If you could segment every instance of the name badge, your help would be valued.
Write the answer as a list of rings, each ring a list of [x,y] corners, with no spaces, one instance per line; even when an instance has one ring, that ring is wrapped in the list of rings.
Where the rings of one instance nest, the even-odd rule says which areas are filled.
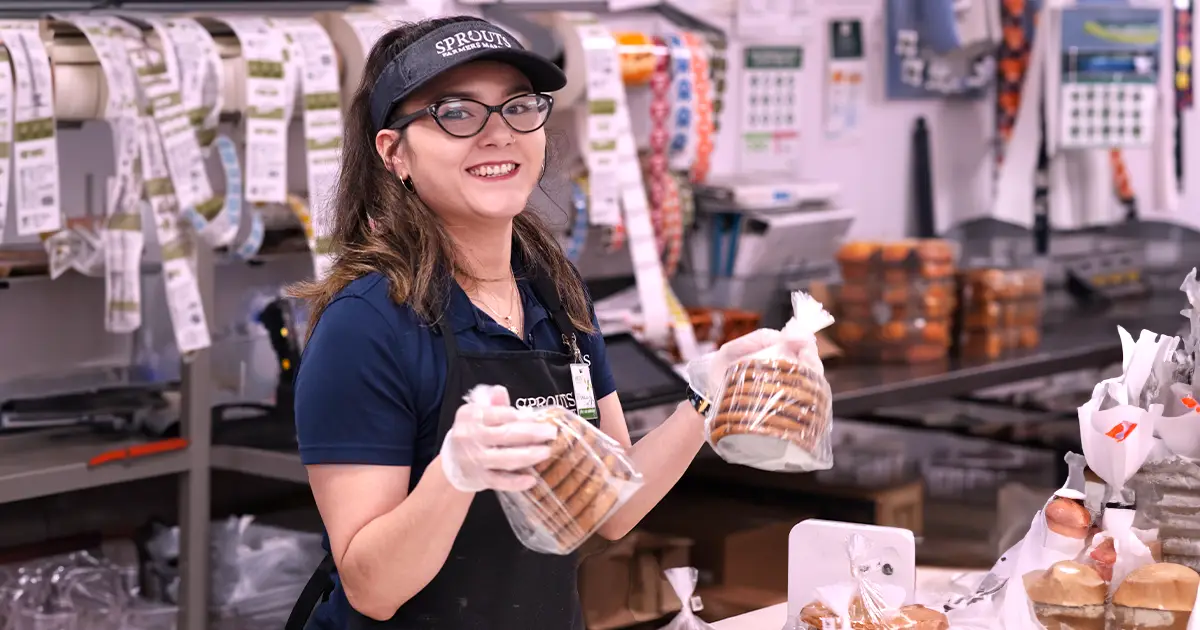
[[[573,363],[570,367],[576,405],[577,415],[586,420],[594,420],[598,418],[598,414],[589,366],[579,363]]]

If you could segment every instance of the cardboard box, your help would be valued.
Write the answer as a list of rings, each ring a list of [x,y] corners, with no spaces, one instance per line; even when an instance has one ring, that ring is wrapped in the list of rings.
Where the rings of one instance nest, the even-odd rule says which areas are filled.
[[[744,587],[786,592],[787,576],[787,539],[792,527],[806,517],[802,515],[733,500],[695,496],[669,496],[643,520],[642,527],[647,531],[688,538],[694,541],[691,551],[692,565],[700,571],[700,586],[720,585]]]
[[[769,607],[787,601],[787,591],[777,591],[740,587],[717,586],[702,589],[698,592],[703,608],[697,614],[703,620],[711,623]]]
[[[680,601],[663,575],[664,569],[690,566],[690,549],[692,542],[684,538],[658,535],[642,531],[635,531],[620,540],[611,543],[593,542],[585,547],[579,573],[579,590],[586,623],[589,630],[607,630],[658,619],[680,609]]]

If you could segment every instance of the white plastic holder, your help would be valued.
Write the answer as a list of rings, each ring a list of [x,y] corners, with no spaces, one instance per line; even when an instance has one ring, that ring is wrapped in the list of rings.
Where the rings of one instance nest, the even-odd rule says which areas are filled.
[[[883,575],[872,576],[872,582],[883,588],[903,589],[905,605],[914,603],[916,592],[916,569],[915,538],[913,532],[908,529],[810,519],[795,525],[789,534],[788,555],[788,591],[787,620],[794,620],[800,613],[803,607],[816,599],[816,589],[854,580],[844,551],[851,536],[857,534],[866,540],[876,557],[882,558],[891,569],[884,568]]]

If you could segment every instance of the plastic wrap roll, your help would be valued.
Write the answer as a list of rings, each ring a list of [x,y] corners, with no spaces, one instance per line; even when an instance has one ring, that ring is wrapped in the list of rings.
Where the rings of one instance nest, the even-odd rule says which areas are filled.
[[[563,70],[568,78],[566,86],[554,94],[556,110],[562,111],[582,100],[585,96],[587,86],[586,61],[587,51],[575,26],[581,21],[587,21],[587,17],[577,13],[558,12],[551,15],[547,23],[563,47]]]
[[[339,56],[339,62],[342,90],[343,107],[347,107],[357,88],[363,74],[366,59],[373,45],[397,18],[374,10],[363,9],[343,12],[324,12],[316,16],[329,35]]]

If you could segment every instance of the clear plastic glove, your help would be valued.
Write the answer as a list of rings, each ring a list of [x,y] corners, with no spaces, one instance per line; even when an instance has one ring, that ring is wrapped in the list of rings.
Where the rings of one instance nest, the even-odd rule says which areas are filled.
[[[716,351],[702,356],[689,363],[686,369],[688,380],[692,388],[709,400],[713,400],[719,386],[724,380],[727,370],[734,362],[781,343],[797,354],[803,353],[808,345],[813,345],[815,350],[815,341],[808,337],[788,335],[779,330],[762,328],[725,343]]]
[[[440,461],[449,482],[460,491],[473,492],[488,490],[519,492],[532,488],[538,482],[531,470],[533,466],[549,458],[551,454],[550,442],[556,437],[558,428],[553,424],[539,421],[511,407],[507,390],[500,386],[480,386],[471,391],[466,403],[458,409],[453,426],[447,435],[440,451]]]

